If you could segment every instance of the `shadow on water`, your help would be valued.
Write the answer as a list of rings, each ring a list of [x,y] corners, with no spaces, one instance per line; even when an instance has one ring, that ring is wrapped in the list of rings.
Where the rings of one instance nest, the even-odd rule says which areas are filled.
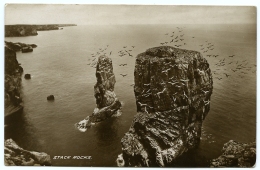
[[[118,118],[114,117],[112,118],[110,118],[102,122],[98,123],[94,129],[98,140],[98,145],[107,146],[108,146],[112,145],[117,138],[119,138],[118,135]]]
[[[204,156],[199,154],[199,150],[198,148],[194,148],[185,153],[183,153],[183,155],[176,160],[173,164],[168,166],[169,167],[184,167],[182,168],[188,167],[186,168],[195,167],[209,167],[209,160]]]
[[[25,149],[32,150],[32,149],[37,150],[38,150],[39,147],[36,141],[35,136],[35,131],[33,126],[29,123],[31,121],[28,121],[23,110],[22,110],[5,117],[5,120],[4,125],[5,123],[4,138],[7,139],[12,138],[19,146]]]

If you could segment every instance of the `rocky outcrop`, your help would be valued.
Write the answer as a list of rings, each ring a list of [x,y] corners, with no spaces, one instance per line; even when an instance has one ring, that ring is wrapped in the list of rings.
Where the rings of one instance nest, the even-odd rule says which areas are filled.
[[[174,165],[174,161],[185,152],[192,148],[196,147],[200,141],[202,123],[210,109],[210,99],[213,88],[213,84],[211,72],[207,60],[203,57],[201,53],[195,51],[180,49],[168,46],[162,46],[149,49],[145,52],[137,55],[134,74],[135,78],[135,83],[134,90],[136,99],[137,113],[128,132],[124,136],[121,140],[124,161],[118,157],[125,166],[165,166]]]
[[[76,124],[76,125],[80,131],[86,131],[88,126],[89,127],[94,123],[102,121],[109,118],[113,116],[119,116],[120,114],[121,103],[116,96],[114,89],[116,81],[113,71],[112,59],[104,55],[99,57],[97,64],[96,70],[96,74],[97,82],[94,87],[94,95],[96,99],[96,107],[92,115],[88,117]]]
[[[17,42],[16,43],[10,42],[5,41],[5,45],[9,48],[17,52],[18,51],[20,51],[24,48],[35,48],[38,46],[35,44],[28,44]]]
[[[51,165],[51,162],[50,155],[47,154],[43,152],[38,152],[25,150],[17,145],[12,139],[6,139],[4,145],[5,145],[4,150],[4,161],[6,166],[38,166],[42,165],[43,166],[47,166]]]
[[[31,75],[29,74],[25,74],[24,78],[27,79],[31,79]]]
[[[256,142],[248,143],[242,143],[232,140],[230,140],[230,141],[224,144],[222,151],[222,155],[215,159],[211,160],[210,166],[213,167],[252,167],[255,165],[256,161]]]
[[[55,30],[59,30],[59,27],[73,26],[77,26],[74,24],[48,24],[46,25],[5,25],[5,37],[12,37],[29,36],[33,36],[38,35],[37,31],[42,31]]]
[[[48,97],[47,95],[47,100],[54,100],[54,98],[55,100],[54,95],[49,95]]]
[[[23,47],[21,51],[23,52],[21,53],[32,52],[33,50],[33,48],[29,46],[30,47]]]
[[[7,46],[5,46],[5,116],[21,110],[23,109],[21,95],[20,97],[21,89],[21,77],[23,70],[23,69],[18,62],[16,58],[16,54],[15,51],[14,51]]]

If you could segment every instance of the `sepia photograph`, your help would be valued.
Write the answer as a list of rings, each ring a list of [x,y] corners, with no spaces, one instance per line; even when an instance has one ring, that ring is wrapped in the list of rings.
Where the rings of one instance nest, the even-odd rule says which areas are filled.
[[[4,65],[3,73],[4,117],[4,166],[93,167],[161,167],[184,168],[224,168],[256,167],[257,97],[257,6],[188,5],[80,4],[44,4],[6,3],[4,7],[4,49],[2,61]]]

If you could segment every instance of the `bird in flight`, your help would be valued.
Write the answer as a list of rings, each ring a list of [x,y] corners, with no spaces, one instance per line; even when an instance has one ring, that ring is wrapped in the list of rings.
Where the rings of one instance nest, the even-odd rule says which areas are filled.
[[[124,77],[128,75],[126,74],[119,74],[122,75]]]
[[[226,75],[226,77],[228,77],[231,76],[226,73],[222,73]]]

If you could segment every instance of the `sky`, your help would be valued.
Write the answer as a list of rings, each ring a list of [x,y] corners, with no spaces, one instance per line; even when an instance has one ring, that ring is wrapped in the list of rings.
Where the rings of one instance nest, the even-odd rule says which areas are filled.
[[[93,5],[81,4],[77,5],[69,4],[52,5],[44,4],[7,4],[5,7],[5,24],[70,24],[85,25],[130,24],[242,24],[240,23],[252,24],[256,24],[256,7],[248,6],[184,6],[162,5]]]

